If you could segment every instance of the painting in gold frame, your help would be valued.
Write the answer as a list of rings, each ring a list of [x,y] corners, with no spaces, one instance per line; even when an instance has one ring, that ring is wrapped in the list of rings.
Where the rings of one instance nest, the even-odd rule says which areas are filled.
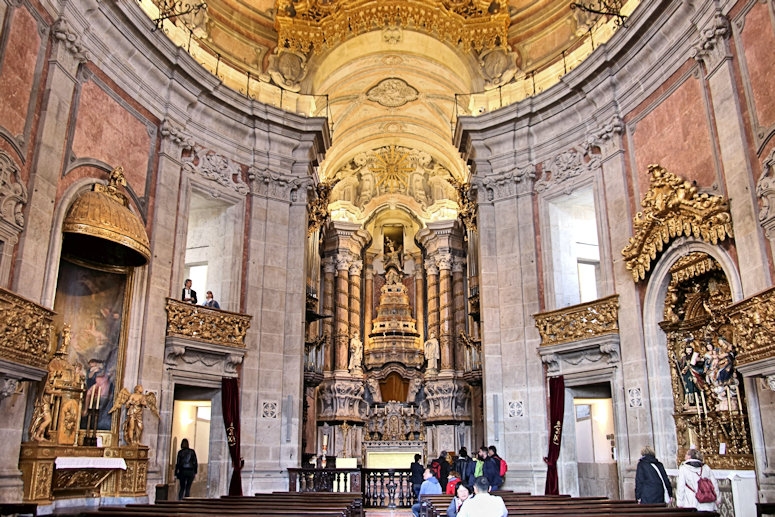
[[[123,378],[128,308],[129,304],[131,271],[127,268],[103,266],[63,257],[60,264],[54,309],[57,314],[55,318],[58,329],[67,322],[71,327],[71,343],[69,351],[69,358],[85,376],[86,388],[80,428],[86,428],[86,411],[90,406],[99,408],[97,430],[111,432],[118,429],[118,413],[114,415],[109,414],[115,394],[122,385]]]

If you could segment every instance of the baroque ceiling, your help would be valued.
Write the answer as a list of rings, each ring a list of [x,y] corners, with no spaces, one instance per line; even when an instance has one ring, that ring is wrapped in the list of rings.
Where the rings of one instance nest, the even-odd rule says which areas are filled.
[[[566,72],[575,65],[569,56],[587,46],[591,30],[600,42],[599,29],[611,20],[572,8],[567,0],[207,0],[207,9],[173,19],[174,26],[164,26],[167,35],[183,28],[180,40],[196,43],[196,54],[217,58],[227,84],[230,75],[245,74],[246,88],[234,87],[247,95],[293,109],[328,118],[333,142],[319,170],[320,180],[333,185],[332,200],[338,208],[333,215],[362,223],[380,202],[392,203],[398,198],[420,221],[451,217],[450,201],[457,200],[454,185],[468,182],[468,172],[451,140],[458,115],[476,115],[498,107],[491,100],[505,98],[501,91],[525,90],[530,76],[535,94],[535,78],[542,69],[556,82],[555,66]],[[269,87],[279,91],[279,95],[263,97]],[[153,0],[160,10],[165,0]]]

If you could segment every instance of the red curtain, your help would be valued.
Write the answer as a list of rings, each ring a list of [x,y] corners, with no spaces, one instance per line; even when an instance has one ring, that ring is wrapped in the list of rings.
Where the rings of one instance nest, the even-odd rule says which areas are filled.
[[[242,495],[240,446],[240,418],[239,395],[239,387],[237,378],[222,378],[222,407],[228,445],[230,454],[234,468],[230,482],[228,495]]]
[[[551,426],[549,435],[550,435],[548,454],[544,459],[548,466],[545,490],[545,495],[559,495],[558,475],[556,463],[560,453],[560,449],[564,414],[564,403],[565,399],[564,386],[564,380],[563,376],[555,377],[549,379],[549,413]]]

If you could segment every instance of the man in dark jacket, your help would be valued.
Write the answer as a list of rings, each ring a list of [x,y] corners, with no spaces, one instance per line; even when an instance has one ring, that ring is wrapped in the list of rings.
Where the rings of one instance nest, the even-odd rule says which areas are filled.
[[[415,501],[419,496],[420,489],[424,480],[423,475],[425,468],[421,463],[421,454],[414,454],[414,462],[410,466],[411,471],[411,475],[410,480],[412,484],[415,497]]]
[[[458,472],[460,478],[465,484],[469,484],[469,479],[474,473],[475,463],[471,457],[469,457],[466,447],[460,447],[459,454],[454,464],[454,470]]]
[[[441,466],[441,470],[440,475],[439,482],[442,487],[446,487],[451,466],[447,459],[447,450],[442,450],[437,460]]]
[[[488,448],[483,446],[479,450],[478,457],[483,463],[483,468],[482,475],[487,478],[490,484],[491,490],[497,490],[503,483],[500,473],[500,461],[494,457],[488,455]]]
[[[642,448],[641,452],[642,456],[638,463],[636,472],[635,485],[635,496],[637,501],[642,504],[649,504],[669,502],[673,495],[673,489],[663,464],[656,459],[654,449],[647,445]]]

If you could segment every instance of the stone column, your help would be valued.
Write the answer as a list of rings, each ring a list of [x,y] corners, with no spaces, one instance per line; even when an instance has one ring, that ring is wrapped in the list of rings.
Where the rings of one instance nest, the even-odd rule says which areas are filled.
[[[740,103],[741,94],[737,90],[731,52],[727,41],[732,32],[729,22],[720,10],[716,10],[700,32],[700,38],[692,50],[692,55],[704,65],[717,134],[721,161],[725,176],[728,198],[736,201],[729,204],[735,230],[735,243],[740,257],[747,257],[740,264],[740,273],[745,297],[754,294],[771,285],[766,246],[758,222],[756,191],[751,165],[748,159],[749,145]]]
[[[437,258],[437,263],[439,270],[439,291],[438,295],[439,313],[439,331],[438,335],[440,344],[440,367],[442,372],[452,370],[453,366],[452,341],[452,307],[453,303],[452,290],[452,282],[451,271],[453,259],[451,253],[440,253]]]
[[[77,74],[80,64],[88,62],[81,42],[80,35],[64,18],[59,18],[51,29],[57,37],[51,38],[52,48],[48,63],[45,91],[41,97],[43,104],[39,107],[40,119],[36,152],[31,165],[31,177],[28,184],[29,200],[27,210],[26,230],[22,233],[16,257],[15,278],[11,290],[29,299],[48,307],[52,303],[53,295],[48,299],[42,298],[46,276],[46,257],[50,254],[48,238],[42,238],[59,229],[52,228],[56,206],[53,201],[57,198],[57,187],[61,176],[67,137],[70,127],[70,119]],[[49,274],[57,275],[58,269]]]
[[[360,324],[361,306],[361,274],[363,267],[363,260],[353,260],[349,269],[349,292],[350,326],[350,333],[357,331],[361,334]]]
[[[466,332],[466,321],[467,315],[465,299],[464,273],[465,259],[458,257],[454,257],[452,267],[452,289],[453,311],[453,324],[451,334],[451,339],[454,368],[459,371],[464,371],[465,356],[460,348],[459,338],[460,332]]]
[[[332,316],[334,312],[335,276],[336,267],[332,257],[326,257],[323,261],[323,315]],[[324,360],[324,372],[326,373],[334,371],[334,319],[330,317],[323,320],[323,334],[327,337]]]
[[[336,306],[334,317],[334,338],[333,343],[335,348],[334,361],[336,371],[346,372],[348,363],[349,327],[349,294],[348,296],[349,285],[348,272],[351,264],[351,260],[349,256],[344,256],[340,254],[335,258],[337,271],[336,276],[335,300]]]
[[[372,329],[373,323],[373,301],[374,277],[373,266],[371,258],[367,257],[366,261],[365,273],[364,294],[362,303],[364,316],[364,326],[362,339],[365,351],[368,345],[368,336]]]
[[[439,334],[439,323],[440,319],[439,310],[439,270],[435,258],[428,258],[425,263],[427,284],[427,314],[428,319],[427,323],[428,331],[425,339],[434,331],[437,337]]]
[[[416,312],[415,316],[416,320],[416,328],[422,335],[425,323],[425,308],[426,294],[425,290],[424,279],[420,269],[418,267],[415,271],[415,308]]]

